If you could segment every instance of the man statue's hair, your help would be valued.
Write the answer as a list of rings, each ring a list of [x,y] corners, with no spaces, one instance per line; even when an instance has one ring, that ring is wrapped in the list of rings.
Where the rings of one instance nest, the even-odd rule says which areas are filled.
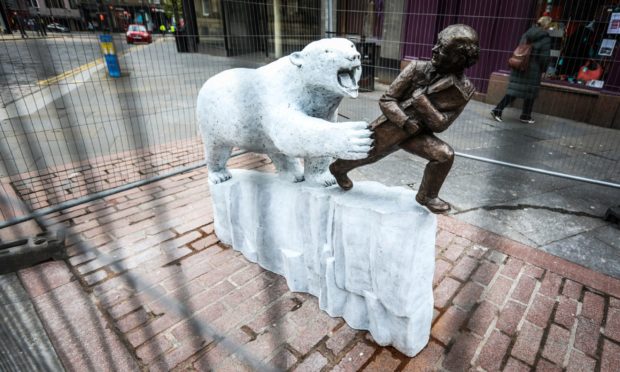
[[[479,39],[477,33],[472,27],[462,24],[454,24],[456,25],[451,25],[442,30],[438,35],[438,39],[444,40],[447,44],[453,45],[451,51],[456,53],[463,57],[464,68],[473,66],[478,60],[480,51],[479,44]]]

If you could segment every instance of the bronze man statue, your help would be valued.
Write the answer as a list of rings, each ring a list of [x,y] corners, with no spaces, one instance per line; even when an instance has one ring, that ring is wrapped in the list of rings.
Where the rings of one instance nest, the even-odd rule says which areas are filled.
[[[438,193],[453,163],[454,151],[450,146],[434,135],[447,129],[463,110],[476,89],[464,74],[464,69],[473,65],[477,62],[479,54],[478,36],[474,29],[465,25],[450,25],[439,33],[437,44],[433,47],[431,62],[412,61],[399,75],[381,98],[379,104],[383,115],[371,123],[371,128],[374,132],[374,147],[367,158],[359,160],[347,160],[339,159],[330,165],[330,170],[341,187],[346,190],[351,189],[353,185],[346,173],[357,167],[375,162],[400,148],[429,160],[416,198],[417,202],[425,206],[434,213],[443,213],[450,210],[450,204],[439,198]]]

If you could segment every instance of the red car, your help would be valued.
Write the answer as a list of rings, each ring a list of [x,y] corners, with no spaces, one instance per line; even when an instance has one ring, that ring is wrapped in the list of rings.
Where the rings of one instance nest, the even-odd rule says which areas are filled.
[[[134,24],[128,26],[126,37],[127,43],[130,44],[137,42],[141,42],[152,43],[152,37],[151,33],[149,33],[144,25]]]

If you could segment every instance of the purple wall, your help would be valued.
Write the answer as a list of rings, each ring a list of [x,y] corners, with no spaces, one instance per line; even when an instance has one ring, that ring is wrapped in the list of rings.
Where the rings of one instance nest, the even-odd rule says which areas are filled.
[[[618,51],[619,46],[616,46],[615,55],[614,59],[606,64],[606,68],[608,73],[605,77],[605,84],[602,90],[614,92],[620,92],[620,54]]]
[[[447,25],[457,23],[463,23],[471,26],[479,32],[481,53],[479,62],[466,73],[479,91],[486,92],[490,75],[494,71],[507,69],[506,61],[518,43],[520,37],[534,21],[535,15],[536,0],[514,0],[508,1],[481,0],[410,0],[407,9],[406,28],[404,38],[403,59],[430,59],[431,49],[435,42],[437,33]]]
[[[436,33],[436,25],[438,17],[437,13],[439,0],[410,0],[407,7],[406,23],[403,38],[405,44],[403,49],[404,59],[429,59],[431,55],[431,48],[435,41]]]

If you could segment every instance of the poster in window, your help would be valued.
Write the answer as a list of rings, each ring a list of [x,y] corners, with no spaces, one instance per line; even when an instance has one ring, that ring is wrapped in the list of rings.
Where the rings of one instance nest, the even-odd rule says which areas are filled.
[[[616,41],[615,39],[603,39],[599,50],[598,53],[599,56],[612,56]]]
[[[586,81],[586,85],[590,87],[597,88],[603,88],[604,84],[604,81],[600,80],[591,80],[587,82]]]
[[[620,13],[612,13],[610,19],[609,23],[608,30],[607,29],[608,34],[620,34]]]

